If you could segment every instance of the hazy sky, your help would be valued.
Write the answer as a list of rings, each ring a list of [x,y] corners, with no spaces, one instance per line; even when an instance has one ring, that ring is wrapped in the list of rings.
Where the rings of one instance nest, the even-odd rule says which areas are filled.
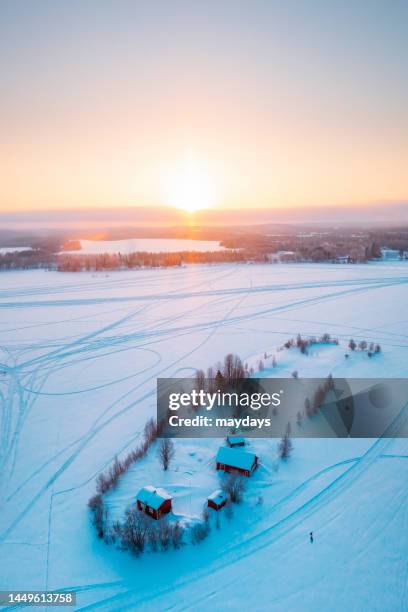
[[[165,204],[170,203],[169,177],[182,182],[179,169],[187,155],[193,157],[202,193],[209,189],[218,206],[266,206],[359,203],[408,198],[408,0],[246,0],[145,0],[66,0],[0,0],[0,210],[54,207]]]

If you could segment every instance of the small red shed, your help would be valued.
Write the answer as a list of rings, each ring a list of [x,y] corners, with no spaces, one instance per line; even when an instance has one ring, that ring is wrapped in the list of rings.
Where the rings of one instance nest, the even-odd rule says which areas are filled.
[[[208,507],[218,511],[219,510],[224,506],[226,505],[227,501],[227,495],[221,490],[215,490],[208,498]]]
[[[245,446],[245,438],[241,436],[231,435],[227,436],[226,440],[228,445],[232,448],[235,447],[241,447]]]
[[[217,470],[222,470],[230,473],[241,474],[249,477],[256,468],[258,464],[258,457],[253,453],[240,448],[232,448],[224,446],[219,448],[216,458],[216,466]]]
[[[154,487],[151,485],[141,488],[137,495],[136,500],[138,510],[144,512],[149,516],[157,520],[161,518],[164,515],[171,511],[172,507],[172,497],[163,489]]]

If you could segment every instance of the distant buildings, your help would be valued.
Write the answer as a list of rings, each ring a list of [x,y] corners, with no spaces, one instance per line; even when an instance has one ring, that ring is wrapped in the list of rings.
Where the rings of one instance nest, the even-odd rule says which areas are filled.
[[[266,260],[271,263],[296,262],[299,258],[298,253],[294,251],[279,251],[275,253],[270,253],[266,254]]]
[[[393,249],[385,247],[381,247],[381,258],[384,260],[398,260],[401,258],[399,249]]]

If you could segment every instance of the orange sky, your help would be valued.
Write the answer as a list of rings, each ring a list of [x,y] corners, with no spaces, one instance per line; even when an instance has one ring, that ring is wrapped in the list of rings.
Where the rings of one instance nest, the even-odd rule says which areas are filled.
[[[242,15],[227,13],[228,1],[212,15],[202,7],[169,14],[165,4],[147,5],[137,20],[131,1],[119,15],[112,6],[91,14],[86,8],[70,11],[70,3],[61,3],[59,9],[30,7],[27,14],[19,14],[11,2],[3,12],[0,51],[4,60],[0,72],[5,86],[0,105],[0,210],[174,204],[168,179],[172,172],[183,182],[177,167],[191,152],[206,184],[196,185],[196,194],[211,190],[210,204],[222,207],[262,207],[354,204],[385,200],[402,200],[408,197],[408,96],[403,52],[408,48],[401,24],[407,9],[397,2],[393,13],[384,15],[378,7],[370,15],[353,8],[353,3],[333,3],[332,16],[314,8],[310,17],[310,3],[292,3],[271,9],[261,2],[248,3]]]

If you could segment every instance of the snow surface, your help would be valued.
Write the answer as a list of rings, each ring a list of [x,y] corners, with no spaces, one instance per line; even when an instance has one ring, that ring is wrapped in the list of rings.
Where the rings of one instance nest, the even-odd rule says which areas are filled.
[[[27,247],[21,246],[23,247],[0,247],[0,255],[11,253],[20,252],[31,251],[32,249],[31,247]]]
[[[185,239],[168,239],[170,238],[158,239],[139,238],[137,239],[126,239],[113,241],[95,240],[80,240],[82,250],[66,251],[63,253],[91,254],[114,253],[119,253],[126,254],[134,252],[172,252],[191,251],[202,252],[226,250],[216,241],[212,241]]]
[[[212,533],[204,543],[165,553],[148,553],[138,559],[99,541],[90,525],[86,502],[95,490],[94,480],[98,473],[137,444],[147,418],[155,414],[156,377],[191,376],[197,367],[208,367],[231,351],[253,364],[267,353],[265,376],[288,376],[295,369],[303,376],[407,377],[408,371],[408,267],[406,262],[381,262],[371,265],[219,265],[100,274],[35,271],[3,272],[0,277],[0,392],[1,422],[0,589],[76,589],[79,609],[118,610],[241,610],[244,601],[253,610],[405,611],[408,607],[408,440],[295,439],[292,457],[286,462],[277,461],[276,440],[248,440],[248,449],[260,457],[261,465],[248,480],[244,503],[236,508],[230,521],[221,509],[219,530],[212,512]],[[172,494],[174,516],[196,521],[209,494],[219,488],[221,476],[213,467],[220,440],[175,440],[175,456],[167,473],[160,469],[154,446],[140,463],[134,465],[107,499],[112,515],[121,516],[140,488],[152,483]],[[276,351],[285,341],[299,332],[303,335],[333,334],[339,338],[340,346],[315,346],[306,357],[296,350]],[[344,360],[348,338],[379,342],[384,352],[372,359],[357,353]],[[277,357],[278,367],[271,368],[271,355]],[[314,544],[309,542],[309,532],[314,531]]]

